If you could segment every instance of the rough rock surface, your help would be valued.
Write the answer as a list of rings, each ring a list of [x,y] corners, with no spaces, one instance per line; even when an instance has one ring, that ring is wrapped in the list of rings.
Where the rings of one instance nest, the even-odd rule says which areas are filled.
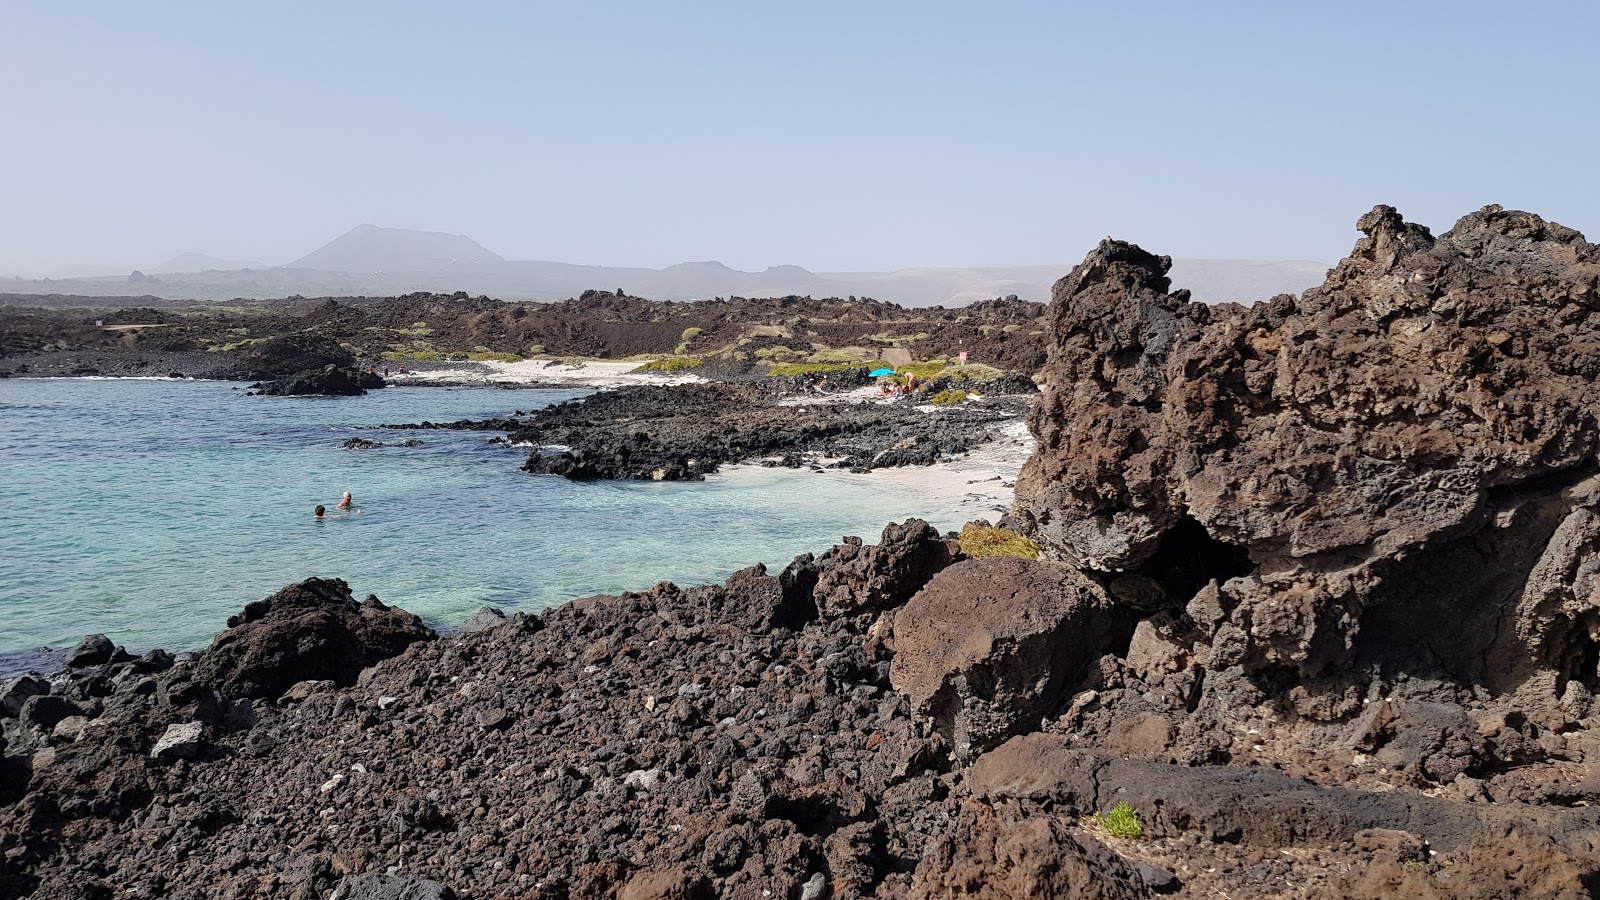
[[[302,371],[278,379],[253,386],[259,395],[284,396],[314,395],[333,396],[357,396],[365,394],[368,389],[382,388],[387,385],[382,376],[348,366],[343,367],[329,364],[321,368]]]
[[[886,527],[878,544],[865,546],[858,538],[850,538],[826,552],[820,561],[815,593],[816,603],[823,613],[834,616],[878,611],[902,605],[937,572],[949,565],[958,557],[959,550],[944,540],[932,526],[921,520],[914,519]]]
[[[1582,897],[1600,892],[1600,610],[1593,376],[1600,252],[1563,227],[1491,207],[1437,239],[1382,207],[1361,221],[1368,235],[1321,289],[1249,308],[1197,306],[1167,292],[1164,260],[1125,244],[1105,243],[1057,287],[1046,386],[1032,421],[1042,445],[1020,485],[1017,519],[1041,541],[1046,561],[967,560],[917,521],[792,562],[776,575],[757,565],[716,584],[584,598],[538,615],[484,616],[485,628],[436,639],[405,613],[355,602],[342,582],[308,582],[252,606],[199,658],[125,657],[0,689],[0,897],[324,897],[361,886],[474,898],[1152,897]],[[151,758],[169,726],[203,725],[192,760]],[[1142,835],[1117,838],[1101,816],[1120,801],[1131,805]]]
[[[294,374],[321,370],[328,366],[344,369],[355,365],[355,357],[332,336],[298,333],[271,337],[239,354],[240,362],[257,377],[278,378]]]
[[[1113,603],[1101,586],[1086,576],[1061,565],[1004,557],[964,561],[938,573],[896,614],[893,637],[895,654],[890,674],[894,687],[908,697],[916,714],[928,717],[959,759],[968,759],[1020,732],[1037,729],[1041,718],[1056,713],[1064,696],[1102,654],[1124,647],[1132,628],[1132,617]]]
[[[375,662],[396,655],[413,642],[431,640],[436,636],[418,617],[385,605],[372,595],[358,604],[344,580],[314,578],[285,588],[263,600],[247,605],[242,613],[229,619],[228,626],[201,656],[194,670],[195,682],[214,688],[229,697],[274,699],[296,682],[325,680],[348,687],[362,670]]]
[[[767,390],[741,384],[711,383],[623,388],[539,409],[507,438],[508,442],[539,446],[522,468],[527,471],[582,479],[699,480],[725,463],[769,459],[783,465],[800,466],[802,454],[832,458],[835,466],[858,471],[905,465],[928,465],[993,439],[993,428],[1020,415],[1025,399],[921,412],[910,404],[833,403],[814,405],[785,405]]]
[[[1600,250],[1568,228],[1493,206],[1467,216],[1439,238],[1381,205],[1357,223],[1366,235],[1321,287],[1250,307],[1204,307],[1168,290],[1167,259],[1109,239],[1055,287],[1052,354],[1042,399],[1029,420],[1041,444],[1018,480],[1016,514],[1050,555],[1101,573],[1147,577],[1160,585],[1155,600],[1171,612],[1141,649],[1146,672],[1233,672],[1299,723],[1303,744],[1355,742],[1363,702],[1387,698],[1409,703],[1413,717],[1438,702],[1508,709],[1558,731],[1589,720],[1592,694],[1600,687],[1600,618],[1593,573],[1600,568],[1600,481],[1595,480],[1600,379]],[[1443,784],[1485,765],[1483,735],[1461,723],[1442,728],[1439,748],[1414,748],[1423,779]],[[1202,687],[1202,716],[1216,715],[1241,685],[1232,675]]]

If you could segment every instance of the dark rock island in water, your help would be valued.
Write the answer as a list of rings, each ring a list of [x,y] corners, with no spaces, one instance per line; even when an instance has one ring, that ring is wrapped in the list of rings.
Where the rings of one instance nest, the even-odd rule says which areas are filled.
[[[1600,621],[1596,374],[1600,374],[1600,248],[1539,217],[1487,207],[1438,239],[1381,206],[1360,221],[1366,236],[1320,288],[1253,306],[1204,307],[1168,291],[1168,259],[1107,240],[1055,288],[1044,393],[1030,415],[1040,446],[1019,480],[1015,521],[1041,545],[1043,559],[975,558],[915,519],[770,572],[759,565],[712,585],[579,599],[538,616],[484,614],[446,638],[373,599],[358,605],[342,582],[307,581],[252,606],[197,657],[139,656],[88,640],[64,677],[13,681],[0,690],[0,895],[50,897],[888,898],[1015,897],[1586,897],[1600,882]]]

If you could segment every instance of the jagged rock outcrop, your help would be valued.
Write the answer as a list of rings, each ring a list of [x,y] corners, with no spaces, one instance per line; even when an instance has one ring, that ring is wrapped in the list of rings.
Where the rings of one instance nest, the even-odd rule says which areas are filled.
[[[307,371],[318,370],[330,365],[342,368],[352,367],[355,362],[355,356],[334,337],[304,333],[297,333],[272,337],[238,353],[242,364],[258,377],[280,377]]]
[[[1108,239],[1056,286],[1044,395],[1029,419],[1040,444],[1018,481],[1016,514],[1049,555],[1103,574],[1125,573],[1158,581],[1175,618],[1168,643],[1190,669],[1217,672],[1240,666],[1248,676],[1298,681],[1293,713],[1313,720],[1346,721],[1372,689],[1385,696],[1401,681],[1420,700],[1504,698],[1539,718],[1585,719],[1600,681],[1600,605],[1593,574],[1600,566],[1600,483],[1593,478],[1600,435],[1600,250],[1576,232],[1533,215],[1487,206],[1438,238],[1381,205],[1357,223],[1366,236],[1319,288],[1247,307],[1191,304],[1183,291],[1169,292],[1169,259]]]
[[[272,396],[295,396],[310,395],[333,396],[357,396],[365,394],[367,390],[385,387],[386,383],[382,376],[347,366],[343,367],[329,364],[321,368],[302,371],[269,382],[253,385],[257,394]]]
[[[920,519],[911,519],[902,524],[891,524],[885,528],[878,544],[865,546],[859,537],[849,537],[826,552],[818,563],[815,596],[817,606],[824,615],[835,616],[877,611],[902,605],[935,574],[955,561],[959,551],[944,540],[932,526]]]
[[[215,689],[226,697],[275,699],[297,681],[327,680],[343,686],[353,685],[361,671],[379,661],[399,654],[413,642],[432,640],[436,635],[420,618],[370,596],[358,604],[344,580],[311,578],[246,606],[242,613],[228,619],[228,629],[220,633],[194,664],[193,682]]]

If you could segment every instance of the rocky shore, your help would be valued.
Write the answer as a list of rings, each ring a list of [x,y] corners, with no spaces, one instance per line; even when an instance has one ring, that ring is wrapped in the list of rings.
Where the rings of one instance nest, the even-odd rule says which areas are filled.
[[[981,404],[964,404],[943,408],[917,404],[911,397],[885,402],[818,394],[803,404],[794,404],[786,386],[725,383],[625,387],[541,408],[522,418],[388,425],[392,429],[505,431],[504,443],[535,448],[521,469],[531,473],[561,475],[571,479],[700,480],[724,464],[748,462],[795,468],[809,464],[866,473],[875,468],[934,464],[992,441],[1001,427],[1021,419],[1031,398],[1026,394],[993,396]]]
[[[307,580],[247,608],[203,653],[133,657],[91,638],[54,678],[8,682],[0,692],[0,897],[699,898],[1589,897],[1600,889],[1600,434],[1599,409],[1600,247],[1538,216],[1487,207],[1438,237],[1380,206],[1358,223],[1365,235],[1322,287],[1252,306],[1204,307],[1169,289],[1169,259],[1108,239],[1055,287],[1043,391],[1029,415],[1038,446],[1018,482],[1014,524],[1037,542],[1042,559],[985,556],[915,519],[795,560],[780,572],[749,568],[721,583],[579,599],[535,617],[484,612],[447,637],[337,581]],[[770,452],[733,422],[693,432],[641,418],[631,445],[626,423],[647,408],[693,404],[694,390],[556,408],[522,439],[579,448],[572,460],[629,474],[690,463],[710,441],[746,454]]]

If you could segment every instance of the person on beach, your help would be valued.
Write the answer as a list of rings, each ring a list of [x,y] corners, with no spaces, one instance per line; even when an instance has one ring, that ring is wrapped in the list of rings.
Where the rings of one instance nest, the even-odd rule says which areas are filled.
[[[337,508],[345,510],[351,509],[353,505],[353,500],[352,493],[348,491],[343,493],[341,501],[337,504]]]
[[[315,507],[314,513],[314,517],[319,520],[325,518],[325,508],[322,504]]]

